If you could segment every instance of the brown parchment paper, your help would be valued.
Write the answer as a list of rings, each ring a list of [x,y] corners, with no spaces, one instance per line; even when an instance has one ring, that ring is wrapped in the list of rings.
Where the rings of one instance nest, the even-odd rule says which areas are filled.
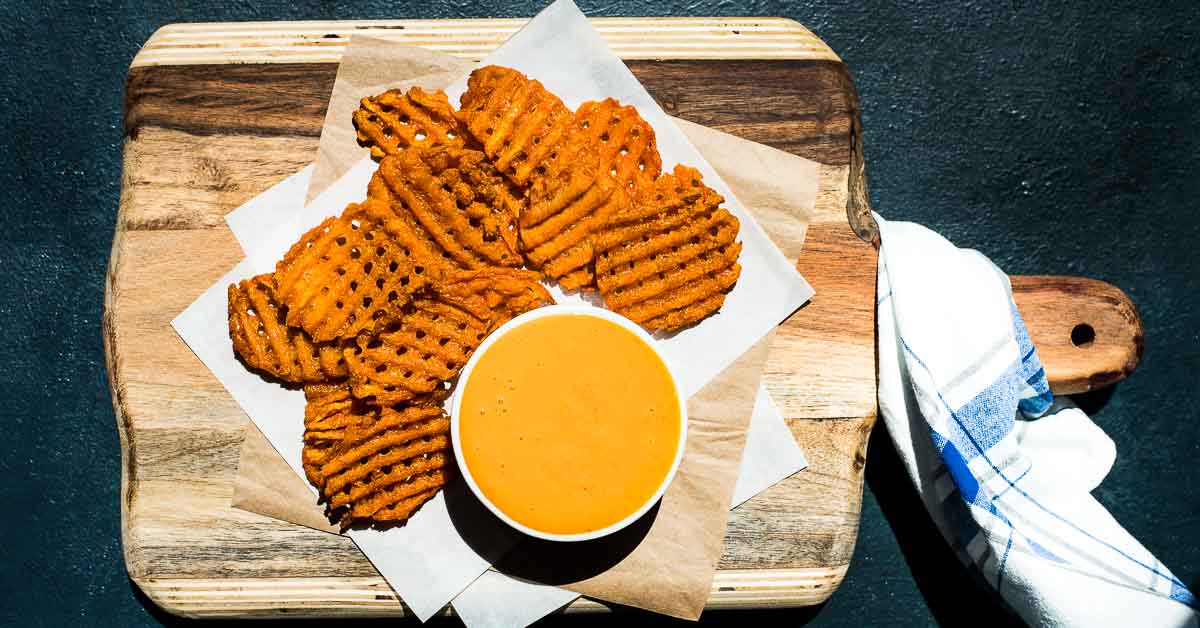
[[[580,556],[574,565],[579,571],[544,573],[546,566],[564,562],[561,556],[546,557],[536,543],[521,545],[499,562],[497,569],[574,590],[588,596],[688,619],[697,619],[707,599],[724,535],[728,509],[769,343],[768,335],[689,400],[689,434],[685,456],[677,475],[652,519],[647,519],[633,548],[615,549],[597,563],[594,556]],[[350,117],[361,98],[392,88],[440,89],[469,70],[475,64],[447,55],[357,35],[346,50],[333,89],[308,198],[314,198],[367,154],[358,144]],[[675,121],[722,177],[789,260],[797,260],[818,191],[818,163],[679,119]],[[252,423],[248,423],[232,505],[237,508],[333,533],[309,487],[297,476]]]
[[[356,34],[347,47],[337,73],[322,131],[315,167],[306,198],[306,203],[312,201],[368,153],[358,146],[352,116],[362,98],[393,89],[406,90],[415,86],[427,90],[439,90],[471,71],[476,63],[445,54]]]

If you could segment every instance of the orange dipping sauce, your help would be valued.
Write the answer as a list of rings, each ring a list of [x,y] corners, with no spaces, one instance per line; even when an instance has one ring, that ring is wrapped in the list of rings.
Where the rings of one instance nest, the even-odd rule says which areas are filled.
[[[635,513],[654,496],[673,467],[681,436],[681,409],[676,386],[664,362],[642,339],[620,325],[594,316],[564,313],[535,318],[507,331],[480,355],[463,390],[460,408],[459,443],[467,470],[486,499],[511,519],[533,530],[554,535],[582,534],[607,528]]]

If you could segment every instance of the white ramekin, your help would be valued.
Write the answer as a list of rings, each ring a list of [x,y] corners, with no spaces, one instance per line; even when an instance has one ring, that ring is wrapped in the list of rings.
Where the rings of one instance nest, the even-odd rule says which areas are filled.
[[[686,402],[670,364],[653,337],[635,323],[624,317],[602,308],[584,304],[545,306],[520,315],[497,328],[479,346],[463,368],[451,400],[451,437],[456,463],[460,473],[475,496],[493,513],[508,525],[527,535],[541,539],[566,542],[591,540],[606,536],[624,528],[640,518],[660,500],[679,468],[685,448],[687,433],[687,413]],[[530,528],[514,520],[493,504],[476,483],[465,461],[461,447],[460,430],[461,401],[474,367],[494,342],[513,329],[537,319],[561,315],[577,315],[590,316],[614,323],[631,332],[655,353],[669,373],[678,398],[680,421],[679,440],[671,467],[652,496],[634,512],[620,521],[597,531],[574,534],[552,534]]]

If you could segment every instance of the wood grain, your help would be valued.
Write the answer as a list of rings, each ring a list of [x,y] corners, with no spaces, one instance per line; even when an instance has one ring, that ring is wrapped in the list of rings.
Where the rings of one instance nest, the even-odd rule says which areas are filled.
[[[390,20],[173,24],[161,28],[145,44],[133,62],[134,67],[158,65],[208,65],[292,63],[337,63],[351,36],[362,34],[471,59],[481,59],[515,33],[527,21],[523,19],[475,19],[467,20]],[[609,46],[624,59],[729,58],[764,59],[840,59],[828,46],[802,25],[790,19],[769,17],[672,17],[664,18],[595,18],[591,21]]]
[[[1097,280],[1078,277],[1046,276],[1020,276],[1011,278],[1014,299],[1025,321],[1036,321],[1029,326],[1030,336],[1045,366],[1046,374],[1057,394],[1077,394],[1113,384],[1132,374],[1140,359],[1143,347],[1142,325],[1135,306],[1126,294],[1113,285]]]
[[[192,616],[351,616],[404,614],[403,606],[350,540],[230,508],[240,446],[249,420],[169,326],[169,321],[242,257],[224,222],[222,215],[312,161],[340,50],[351,32],[369,32],[478,59],[520,24],[509,19],[488,21],[179,25],[162,28],[138,55],[126,80],[123,188],[108,277],[103,325],[110,380],[122,446],[123,547],[130,576],[151,599],[170,612]],[[767,366],[766,383],[808,456],[810,467],[732,511],[709,606],[715,608],[812,605],[825,600],[839,586],[855,547],[868,435],[876,419],[874,323],[875,250],[855,230],[870,238],[857,97],[847,71],[828,48],[795,22],[774,19],[597,20],[597,25],[664,108],[674,115],[820,161],[821,189],[799,266],[818,294],[780,328]],[[1073,389],[1121,378],[1136,364],[1137,314],[1115,287],[1058,278],[1014,278],[1014,291],[1055,382]],[[1081,321],[1095,328],[1094,344],[1082,349],[1064,344]],[[568,610],[598,610],[604,607],[582,600]]]

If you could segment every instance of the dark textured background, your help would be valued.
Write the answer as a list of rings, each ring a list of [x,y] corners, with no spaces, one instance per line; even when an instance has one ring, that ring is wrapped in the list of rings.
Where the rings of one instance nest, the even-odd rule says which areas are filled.
[[[861,93],[872,201],[888,217],[924,222],[960,244],[981,249],[1011,273],[1078,274],[1109,280],[1127,291],[1140,308],[1146,331],[1145,357],[1137,373],[1113,393],[1084,400],[1117,444],[1119,460],[1096,497],[1195,591],[1200,590],[1200,415],[1196,405],[1200,352],[1200,315],[1194,305],[1200,286],[1200,220],[1194,208],[1200,193],[1200,7],[1194,1],[1143,3],[993,1],[935,2],[645,2],[580,4],[591,15],[780,15],[798,19],[827,41],[848,63]],[[530,16],[541,1],[500,7],[440,0],[421,2],[245,2],[29,3],[0,0],[0,190],[4,194],[0,225],[0,435],[0,533],[0,623],[141,625],[172,621],[141,599],[125,576],[119,540],[119,448],[105,374],[99,325],[104,275],[119,197],[122,77],[138,46],[164,23],[195,21],[364,18]],[[710,613],[705,622],[734,624],[749,620],[825,625],[965,623],[961,600],[986,603],[928,527],[881,429],[872,442],[859,545],[846,582],[821,609],[736,615]]]

